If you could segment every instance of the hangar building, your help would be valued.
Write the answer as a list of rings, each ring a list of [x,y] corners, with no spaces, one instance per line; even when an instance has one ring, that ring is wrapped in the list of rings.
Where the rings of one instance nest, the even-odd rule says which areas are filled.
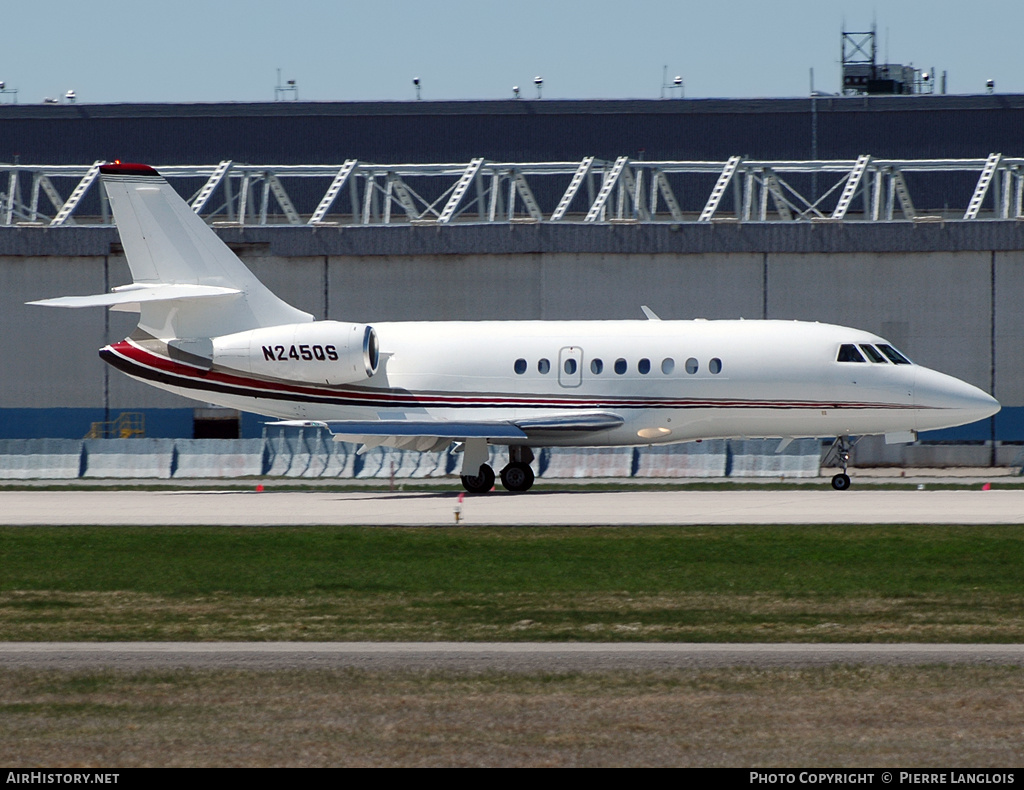
[[[1024,442],[1024,374],[1017,358],[1024,335],[1020,304],[1024,283],[1023,160],[1024,96],[914,96],[741,100],[293,103],[182,105],[0,105],[0,322],[9,353],[0,387],[0,437],[83,436],[91,424],[128,410],[146,413],[147,436],[189,436],[197,426],[195,404],[131,381],[99,362],[96,349],[131,332],[131,316],[100,311],[44,311],[22,303],[47,296],[99,292],[129,279],[102,197],[88,177],[98,160],[144,161],[160,168],[267,284],[284,298],[320,317],[370,322],[401,319],[633,318],[646,303],[664,318],[785,318],[828,321],[878,332],[921,363],[955,375],[994,393],[1005,407],[991,422],[922,439],[1006,444]],[[258,434],[258,420],[244,417],[242,434]]]

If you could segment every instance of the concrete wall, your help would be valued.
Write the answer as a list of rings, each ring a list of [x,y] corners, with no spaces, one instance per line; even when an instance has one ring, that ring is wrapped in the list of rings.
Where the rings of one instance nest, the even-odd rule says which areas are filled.
[[[1018,406],[1024,403],[1024,333],[1024,252],[994,252],[995,263],[993,282],[994,297],[993,301],[994,309],[993,345],[994,353],[992,378],[994,383],[993,393],[1005,405]]]
[[[77,440],[65,439],[0,439],[0,480],[100,478],[231,478],[256,476],[353,479],[357,478],[398,479],[457,476],[458,457],[446,451],[424,453],[379,447],[360,455],[355,444],[335,442],[321,429],[273,429],[262,439],[222,440],[159,439],[151,438]],[[538,478],[627,478],[764,477],[815,478],[820,472],[821,443],[815,440],[798,440],[780,455],[775,452],[777,441],[716,441],[652,448],[546,448],[538,452],[535,468]],[[509,460],[504,448],[490,448],[490,463],[496,471]]]
[[[330,257],[329,262],[330,317],[370,322],[387,320],[584,319],[642,319],[641,305],[647,304],[664,319],[692,317],[720,318],[741,316],[755,319],[762,315],[762,255],[746,253],[693,255],[582,253],[539,253],[523,255],[482,254],[461,256],[386,256]]]
[[[989,391],[991,384],[992,252],[931,252],[900,254],[870,252],[824,256],[809,254],[780,254],[767,256],[766,316],[770,318],[814,320],[860,328],[884,336],[916,362],[948,373]],[[1024,390],[1013,393],[1017,405],[1024,404]]]
[[[64,315],[25,305],[25,301],[63,294],[102,293],[105,287],[103,259],[94,257],[74,259],[41,256],[29,258],[5,258],[0,261],[0,336],[3,340],[4,354],[3,374],[0,378],[0,404],[4,407],[49,408],[67,406],[101,405],[103,401],[103,377],[96,351],[105,341],[105,318],[102,309],[75,317],[70,310]]]

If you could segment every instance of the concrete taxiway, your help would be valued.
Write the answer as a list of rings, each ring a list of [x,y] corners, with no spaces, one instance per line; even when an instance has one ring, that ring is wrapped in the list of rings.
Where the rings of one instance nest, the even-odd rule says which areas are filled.
[[[428,670],[526,672],[560,672],[618,670],[653,671],[671,669],[735,667],[802,667],[844,665],[1024,665],[1024,645],[864,644],[494,643],[151,643],[125,642],[121,643],[0,643],[0,668],[23,668],[71,670],[112,668],[133,671],[174,668],[267,670],[353,668],[372,670]]]
[[[785,490],[659,491],[643,490],[550,492],[541,490],[519,495],[501,492],[459,499],[456,491],[403,492],[329,491],[284,492],[167,490],[149,491],[0,491],[0,525],[216,525],[249,526],[325,525],[454,526],[457,507],[461,526],[581,526],[852,523],[961,524],[1024,524],[1024,490],[880,490],[870,487],[841,492],[796,486]]]

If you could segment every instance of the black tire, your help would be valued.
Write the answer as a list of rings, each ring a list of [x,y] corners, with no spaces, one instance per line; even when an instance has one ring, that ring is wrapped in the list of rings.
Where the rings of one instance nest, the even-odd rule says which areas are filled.
[[[832,479],[831,484],[834,489],[838,491],[843,491],[849,489],[851,485],[851,481],[848,475],[844,473],[836,474]]]
[[[478,474],[474,476],[462,475],[461,478],[462,483],[467,492],[475,494],[485,493],[489,492],[494,485],[495,481],[495,474],[492,468],[486,464],[480,466]]]
[[[529,464],[521,463],[511,463],[502,470],[500,475],[502,484],[505,489],[511,492],[524,492],[529,490],[532,486],[535,480],[535,476],[533,471]]]

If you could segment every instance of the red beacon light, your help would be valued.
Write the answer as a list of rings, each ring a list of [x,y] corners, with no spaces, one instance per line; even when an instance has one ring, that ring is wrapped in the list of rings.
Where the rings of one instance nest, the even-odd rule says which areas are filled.
[[[158,176],[159,174],[156,170],[148,165],[133,163],[124,163],[116,158],[113,162],[106,164],[100,166],[100,173],[106,175],[124,175],[147,176]]]

